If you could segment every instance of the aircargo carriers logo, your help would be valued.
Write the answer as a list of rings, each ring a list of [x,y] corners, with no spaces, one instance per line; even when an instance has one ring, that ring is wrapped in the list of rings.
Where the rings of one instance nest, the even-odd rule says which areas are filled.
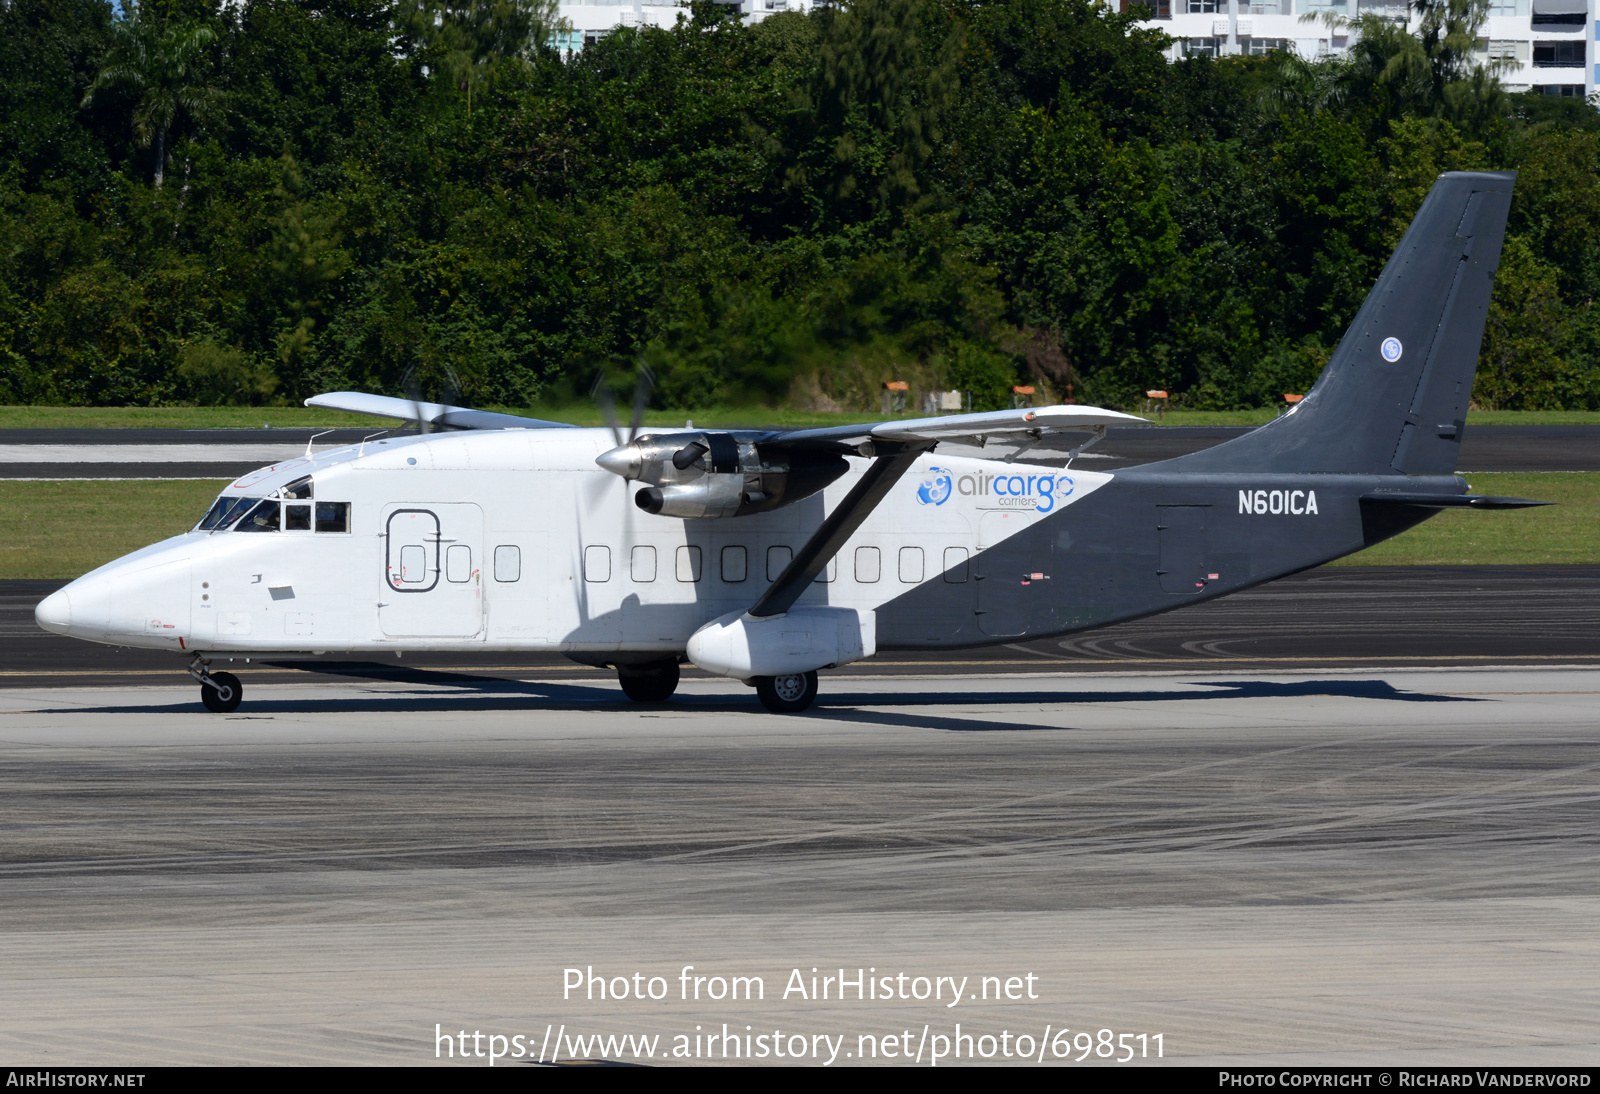
[[[985,505],[1001,508],[1028,509],[1047,514],[1075,491],[1075,483],[1071,476],[1063,474],[999,474],[975,473],[956,476],[950,469],[930,467],[917,486],[916,495],[919,504],[941,506],[954,495],[981,498]]]

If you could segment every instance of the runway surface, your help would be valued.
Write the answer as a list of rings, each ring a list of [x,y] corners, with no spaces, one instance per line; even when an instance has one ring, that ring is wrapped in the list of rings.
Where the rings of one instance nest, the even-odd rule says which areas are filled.
[[[891,651],[826,676],[860,674],[1012,671],[1083,672],[1109,669],[1274,668],[1504,664],[1600,663],[1600,566],[1482,567],[1362,567],[1323,567],[1201,606],[1066,637],[964,650]],[[33,622],[33,607],[63,582],[0,581],[0,688],[60,685],[109,685],[127,681],[178,682],[185,680],[182,659],[155,651],[119,650],[45,633]],[[536,675],[552,680],[615,680],[612,673],[575,664],[560,655],[462,654],[407,654],[404,659],[338,656],[230,664],[249,690],[255,683],[303,681],[308,673],[332,680],[340,678],[427,680],[438,671],[502,681]]]
[[[524,1046],[594,1034],[659,1035],[658,1053],[711,1032],[772,1034],[809,1064],[822,1036],[839,1038],[836,1065],[932,1053],[942,1037],[1026,1034],[1050,1063],[1056,1032],[1159,1035],[1165,1062],[1597,1064],[1600,997],[1600,726],[1594,716],[1600,669],[1547,667],[1263,673],[1201,667],[1164,673],[839,676],[807,716],[766,716],[738,684],[691,680],[670,708],[627,708],[609,686],[537,679],[482,692],[407,680],[260,685],[238,717],[198,714],[187,687],[21,688],[0,695],[0,1056],[17,1064],[434,1062],[441,1031],[525,1036]],[[566,969],[662,985],[663,1001],[563,997]],[[803,999],[791,989],[839,971],[889,978],[893,999]],[[761,999],[680,999],[684,965],[710,995],[734,976],[762,978]],[[630,1059],[628,1047],[584,1045],[597,1055]],[[899,998],[940,983],[940,999]],[[954,1009],[945,976],[965,986]]]
[[[327,430],[294,428],[262,430],[234,429],[20,429],[0,430],[0,479],[121,478],[233,478],[255,468],[301,455],[309,442],[320,447],[358,443],[364,438],[406,432],[355,428]],[[1464,432],[1459,466],[1464,473],[1510,471],[1600,471],[1600,425],[1474,426]],[[1109,470],[1171,458],[1215,445],[1250,431],[1249,427],[1112,427],[1104,440],[1078,455],[1072,466],[1094,470]],[[1030,461],[1065,465],[1068,451],[1090,439],[1087,434],[1064,434],[1047,438],[1026,453]],[[946,445],[940,451],[999,457],[1010,451],[998,445],[982,450]]]

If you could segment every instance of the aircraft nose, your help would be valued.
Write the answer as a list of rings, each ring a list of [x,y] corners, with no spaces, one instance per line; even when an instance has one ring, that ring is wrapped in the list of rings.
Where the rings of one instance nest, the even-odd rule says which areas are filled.
[[[72,622],[72,606],[66,590],[62,589],[50,595],[36,607],[35,616],[37,624],[44,629],[58,634],[69,634]]]

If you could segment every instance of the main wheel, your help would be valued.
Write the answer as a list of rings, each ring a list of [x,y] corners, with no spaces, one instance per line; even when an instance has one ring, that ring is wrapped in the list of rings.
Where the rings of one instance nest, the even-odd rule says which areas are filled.
[[[677,662],[673,660],[650,665],[618,669],[619,682],[626,695],[635,702],[652,704],[665,703],[673,694],[680,680],[680,670]]]
[[[811,706],[818,693],[818,675],[814,670],[803,673],[756,677],[757,694],[763,706],[770,712],[782,714],[796,714],[804,711]]]
[[[201,684],[201,700],[207,710],[216,713],[230,713],[238,709],[242,700],[242,686],[236,675],[226,672],[216,672],[209,676],[215,687]]]

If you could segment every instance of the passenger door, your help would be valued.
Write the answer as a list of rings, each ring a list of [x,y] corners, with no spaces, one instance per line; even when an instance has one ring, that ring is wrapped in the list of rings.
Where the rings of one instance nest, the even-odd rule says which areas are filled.
[[[484,615],[483,584],[483,516],[477,504],[392,505],[384,513],[383,584],[379,613],[382,632],[390,637],[439,637],[470,638],[482,636]]]

